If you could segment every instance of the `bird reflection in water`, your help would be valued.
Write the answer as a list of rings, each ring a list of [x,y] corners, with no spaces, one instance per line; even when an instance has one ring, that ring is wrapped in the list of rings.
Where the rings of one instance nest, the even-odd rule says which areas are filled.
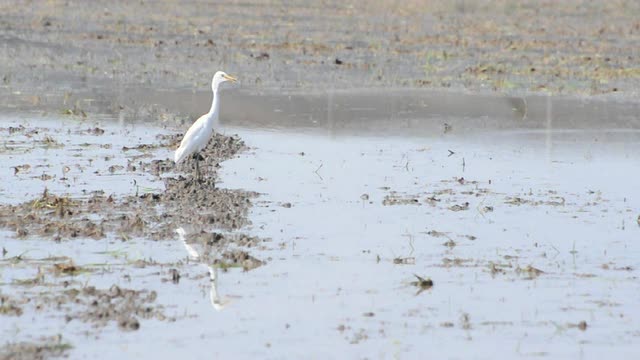
[[[221,298],[218,292],[218,268],[209,264],[213,264],[212,258],[213,259],[211,246],[205,244],[191,243],[187,241],[187,232],[181,227],[175,230],[181,243],[183,244],[188,254],[189,259],[198,262],[207,267],[210,277],[210,301],[212,306],[215,310],[220,311],[226,307],[229,304],[230,300]]]

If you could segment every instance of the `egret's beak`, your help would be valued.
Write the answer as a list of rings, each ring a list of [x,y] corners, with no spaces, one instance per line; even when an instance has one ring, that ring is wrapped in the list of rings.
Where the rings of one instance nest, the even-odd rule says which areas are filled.
[[[233,82],[237,82],[237,79],[235,77],[228,75],[224,74],[226,75],[223,75],[223,79],[224,78],[229,81]]]

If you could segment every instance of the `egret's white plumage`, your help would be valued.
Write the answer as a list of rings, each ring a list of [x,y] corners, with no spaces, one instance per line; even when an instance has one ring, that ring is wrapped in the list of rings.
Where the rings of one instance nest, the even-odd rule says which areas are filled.
[[[218,121],[220,101],[219,100],[218,91],[220,84],[227,81],[236,82],[236,78],[229,75],[222,71],[217,71],[212,79],[212,84],[213,98],[210,111],[196,120],[192,126],[188,129],[181,142],[179,147],[175,152],[174,159],[175,163],[179,163],[190,155],[197,153],[206,147],[213,134],[213,125]],[[196,170],[199,172],[197,165],[196,161]]]

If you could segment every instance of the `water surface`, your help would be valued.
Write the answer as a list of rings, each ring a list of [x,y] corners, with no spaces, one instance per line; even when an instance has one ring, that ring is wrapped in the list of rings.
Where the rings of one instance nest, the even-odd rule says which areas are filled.
[[[119,283],[158,291],[158,298],[176,322],[146,322],[138,332],[124,333],[110,326],[96,337],[84,335],[81,324],[64,325],[55,315],[40,325],[25,323],[25,316],[0,328],[5,336],[17,327],[28,333],[57,328],[74,344],[73,357],[153,356],[298,358],[302,357],[421,358],[428,355],[441,358],[581,357],[626,356],[638,352],[638,271],[640,254],[638,217],[640,210],[637,182],[640,171],[640,122],[636,105],[544,97],[515,98],[423,93],[293,94],[283,97],[226,93],[221,122],[223,133],[240,135],[251,149],[222,165],[220,187],[251,189],[260,193],[250,214],[251,225],[242,231],[270,239],[266,249],[252,253],[268,263],[250,272],[213,270],[198,254],[202,250],[185,243],[178,234],[159,243],[137,238],[129,242],[73,241],[67,247],[39,240],[19,241],[6,234],[2,238],[13,253],[39,250],[32,258],[66,254],[83,263],[110,263],[109,270],[81,278],[95,284]],[[154,271],[165,274],[167,267],[139,269],[113,255],[120,254],[130,259],[149,258],[179,269],[183,276],[179,284],[159,281]],[[77,172],[79,189],[98,185],[108,193],[135,190],[131,182],[87,181],[88,172]],[[435,285],[427,290],[415,286],[415,275],[432,279]],[[28,155],[7,155],[14,165],[24,162],[20,156],[49,157],[35,149]],[[27,195],[5,186],[2,190],[10,202]],[[203,108],[209,100],[204,95],[181,94]],[[4,267],[4,278],[19,277],[21,269]],[[161,186],[159,179],[143,178],[149,187]],[[12,292],[7,279],[1,291]],[[140,142],[152,141],[151,137],[139,136]],[[158,350],[158,342],[172,345]]]

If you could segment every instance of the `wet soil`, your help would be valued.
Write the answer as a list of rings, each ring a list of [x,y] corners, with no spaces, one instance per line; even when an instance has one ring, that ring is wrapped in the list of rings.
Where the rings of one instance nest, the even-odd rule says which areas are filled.
[[[59,241],[63,241],[78,237],[100,239],[108,235],[116,234],[124,239],[135,236],[157,239],[170,237],[177,226],[191,223],[203,224],[222,229],[238,229],[247,222],[246,216],[251,200],[256,194],[248,191],[220,189],[216,187],[216,168],[219,162],[231,158],[245,146],[238,138],[222,136],[218,134],[201,153],[201,165],[206,171],[204,179],[195,179],[195,158],[179,166],[188,175],[164,176],[177,170],[174,162],[168,159],[146,162],[137,158],[129,159],[126,169],[110,165],[109,173],[143,171],[162,178],[165,188],[163,192],[146,192],[132,196],[120,197],[100,191],[93,192],[81,198],[53,194],[46,188],[39,197],[16,205],[0,205],[0,225],[15,232],[17,237],[37,236]],[[182,134],[162,138],[169,141],[161,143],[161,147],[176,148]],[[149,151],[157,146],[144,145],[136,146],[137,150]],[[16,169],[16,174],[23,169],[32,168],[28,163]],[[29,131],[24,126],[20,130]],[[122,151],[131,150],[123,147]],[[92,217],[99,213],[99,218]],[[19,130],[9,129],[15,133]],[[41,128],[39,132],[47,131]],[[45,134],[45,139],[51,138]]]
[[[64,131],[57,125],[48,128],[46,119],[36,127],[25,124],[4,127],[0,130],[12,139],[4,147],[5,156],[22,164],[13,167],[8,177],[22,185],[32,179],[41,183],[33,188],[25,186],[27,201],[16,200],[0,204],[0,227],[12,232],[3,236],[21,241],[37,240],[45,248],[50,244],[89,240],[127,243],[143,239],[155,241],[175,238],[176,229],[185,226],[197,226],[198,232],[189,239],[204,244],[200,249],[201,263],[224,270],[239,267],[246,271],[254,269],[266,263],[249,254],[253,248],[261,247],[265,240],[236,232],[249,223],[247,217],[255,192],[219,188],[217,170],[220,162],[232,158],[245,149],[244,143],[236,137],[217,134],[199,156],[202,179],[195,179],[195,158],[177,165],[171,160],[160,157],[176,148],[183,134],[158,133],[149,135],[154,143],[126,142],[126,146],[119,145],[118,132],[112,125],[88,127],[66,119],[61,122],[68,130]],[[177,317],[167,315],[165,307],[157,302],[158,294],[155,290],[130,288],[119,283],[91,285],[79,282],[76,278],[104,272],[114,265],[87,262],[86,257],[59,256],[35,257],[29,251],[15,252],[18,245],[3,241],[3,251],[0,269],[23,269],[27,275],[12,276],[10,293],[1,296],[0,317],[30,316],[33,311],[44,312],[67,323],[77,321],[90,324],[95,332],[109,324],[123,331],[136,331],[148,320],[175,321]],[[28,343],[6,344],[2,349],[4,358],[46,358],[60,355],[68,349],[64,347]],[[161,276],[169,276],[177,284],[180,278],[178,270],[166,270],[165,266],[180,266],[180,262],[159,262],[146,257],[126,262],[125,267],[156,269]],[[154,187],[135,185],[135,193],[129,194],[100,180],[100,177],[126,176],[132,179],[150,178]],[[86,191],[67,183],[79,183],[73,169],[96,176],[96,182],[103,185],[102,190]],[[62,175],[32,175],[38,169],[47,169],[50,156],[61,158],[64,164]],[[102,149],[107,153],[99,155],[86,149]],[[43,148],[46,156],[39,159],[38,146]],[[0,188],[3,193],[16,194],[13,190]],[[34,188],[42,189],[38,195]],[[77,154],[76,149],[86,150]]]
[[[639,4],[635,1],[569,1],[557,2],[521,1],[515,3],[500,1],[411,1],[402,3],[385,1],[350,3],[331,1],[320,4],[304,1],[284,2],[202,4],[196,1],[186,1],[177,6],[171,1],[101,4],[90,2],[78,4],[61,1],[34,2],[6,1],[0,6],[0,42],[3,46],[0,94],[3,104],[19,105],[24,109],[35,106],[45,106],[77,114],[87,113],[87,105],[81,101],[87,97],[99,102],[107,100],[113,113],[128,112],[139,118],[154,117],[160,108],[151,104],[131,103],[131,88],[182,89],[207,89],[213,72],[221,68],[240,77],[243,88],[253,92],[277,89],[314,90],[368,88],[410,88],[453,89],[477,92],[566,94],[571,95],[607,95],[632,101],[637,98],[640,73],[637,49],[640,45]],[[62,95],[67,105],[59,108]]]
[[[10,343],[0,349],[0,359],[5,360],[38,360],[63,357],[68,357],[68,353],[72,346],[62,341],[61,337],[52,337],[50,338],[43,338],[36,342],[30,342]]]

